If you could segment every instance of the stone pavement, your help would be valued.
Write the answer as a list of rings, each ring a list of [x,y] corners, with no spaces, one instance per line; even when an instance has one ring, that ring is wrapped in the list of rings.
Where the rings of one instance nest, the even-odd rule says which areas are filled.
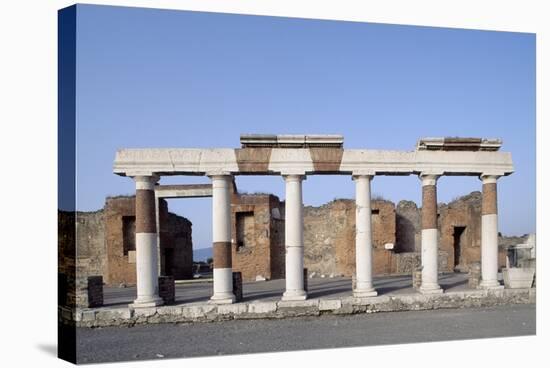
[[[100,308],[71,310],[62,310],[62,319],[76,321],[77,327],[132,326],[138,324],[207,322],[237,319],[280,318],[302,316],[317,316],[323,314],[335,314],[333,315],[448,308],[485,307],[500,305],[535,303],[536,293],[534,288],[528,289],[473,290],[467,287],[467,274],[445,274],[440,276],[440,283],[446,293],[433,295],[423,295],[412,289],[410,276],[406,276],[375,278],[374,284],[380,294],[376,297],[362,298],[353,298],[351,291],[351,279],[345,278],[308,279],[309,287],[308,299],[304,301],[281,301],[281,296],[284,290],[284,280],[245,283],[243,287],[244,291],[244,300],[240,303],[225,305],[208,304],[212,283],[178,284],[176,288],[176,304],[155,307],[134,309],[127,306],[135,297],[135,288],[105,288],[105,306]]]
[[[352,282],[350,278],[340,277],[330,278],[308,278],[308,299],[321,298],[342,298],[352,295]],[[249,282],[243,283],[243,302],[262,301],[279,301],[285,289],[285,279],[267,281]],[[374,285],[380,295],[400,295],[417,293],[412,287],[411,275],[374,277]],[[187,284],[176,284],[176,304],[203,302],[208,302],[212,294],[212,282],[198,283],[194,282]],[[136,287],[122,288],[112,288],[104,287],[104,306],[120,306],[132,303],[136,296]],[[449,273],[440,275],[439,280],[441,287],[446,291],[459,291],[468,290],[468,275],[464,273]]]

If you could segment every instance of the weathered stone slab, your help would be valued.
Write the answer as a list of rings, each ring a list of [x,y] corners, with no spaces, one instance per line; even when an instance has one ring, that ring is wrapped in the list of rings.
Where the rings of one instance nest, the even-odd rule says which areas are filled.
[[[294,301],[279,301],[277,304],[277,314],[286,317],[306,316],[315,315],[319,315],[319,299],[310,299],[312,300]]]
[[[81,321],[85,322],[94,321],[96,317],[96,312],[93,310],[83,310],[81,314]]]
[[[342,300],[340,299],[331,299],[325,300],[321,299],[319,302],[319,311],[332,311],[340,309],[342,306]]]
[[[205,304],[201,305],[186,306],[182,307],[182,314],[184,318],[193,319],[202,319],[206,318],[208,314],[214,312],[218,306],[211,304]]]
[[[277,305],[278,309],[281,308],[291,308],[310,307],[314,307],[318,306],[320,300],[316,299],[305,299],[307,300],[287,301],[281,301],[277,302]]]
[[[377,296],[373,297],[361,297],[363,298],[356,297],[352,297],[351,301],[353,305],[362,306],[386,302],[388,301],[388,297],[386,296]]]
[[[272,313],[276,312],[277,308],[277,302],[253,302],[248,305],[248,313],[257,314],[261,314]]]
[[[153,315],[157,312],[157,307],[151,307],[149,308],[138,308],[134,309],[134,315],[137,317],[149,317]]]
[[[182,310],[182,306],[163,306],[157,308],[157,313],[160,315],[181,315],[183,314]]]
[[[238,303],[236,304],[235,304],[218,305],[218,311],[217,309],[218,314],[223,315],[238,315],[246,313],[248,310],[248,305],[244,303]]]

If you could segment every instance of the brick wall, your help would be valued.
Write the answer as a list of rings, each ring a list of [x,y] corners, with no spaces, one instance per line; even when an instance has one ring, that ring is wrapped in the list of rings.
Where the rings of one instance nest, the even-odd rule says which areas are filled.
[[[124,229],[128,229],[125,224],[128,226],[135,217],[135,197],[119,197],[107,198],[104,210],[105,232],[105,241],[107,253],[107,268],[105,274],[105,284],[117,286],[122,283],[128,285],[132,285],[136,283],[136,278],[135,263],[130,262],[132,257],[131,250],[124,252]],[[129,237],[127,233],[126,240]]]
[[[464,229],[460,236],[456,238],[457,245],[459,249],[456,253],[458,262],[457,269],[467,271],[472,263],[480,261],[481,253],[481,192],[475,192],[457,199],[445,205],[440,205],[438,210],[439,214],[439,244],[440,250],[448,252],[448,262],[442,270],[451,271],[455,269],[455,232],[459,229]]]
[[[136,283],[135,255],[134,251],[124,245],[124,239],[132,239],[136,233],[124,236],[124,229],[130,227],[130,232],[135,231],[131,226],[132,220],[135,221],[135,196],[107,198],[104,210],[105,226],[105,238],[107,253],[107,273],[106,283],[110,285],[117,285],[123,283],[131,286]],[[159,232],[160,247],[159,262],[161,275],[172,276],[176,279],[192,278],[192,229],[190,221],[182,217],[168,212],[168,206],[166,200],[159,200],[159,219],[160,223]]]
[[[280,202],[276,196],[265,194],[249,195],[244,194],[232,196],[231,214],[232,218],[232,253],[233,271],[241,272],[243,281],[253,281],[258,276],[270,279],[278,275],[279,271],[272,272],[272,252],[280,250],[276,243],[280,235],[280,227],[273,218],[274,205]],[[274,259],[280,258],[277,254]],[[278,264],[277,260],[274,265]]]
[[[106,265],[106,251],[104,237],[104,223],[103,210],[92,212],[77,212],[76,219],[76,238],[78,246],[76,250],[77,258],[77,271],[79,277],[85,277],[95,275],[103,275]]]
[[[159,202],[160,226],[159,232],[160,237],[161,271],[161,275],[173,276],[175,280],[192,278],[192,264],[193,260],[192,247],[192,223],[187,219],[169,212],[167,203],[164,199]]]
[[[106,284],[117,286],[121,284],[133,285],[136,281],[135,260],[135,227],[132,226],[135,221],[135,201],[133,196],[107,198],[104,209],[92,212],[81,212],[73,213],[62,211],[58,211],[58,271],[66,281],[64,283],[71,292],[69,296],[69,303],[75,304],[77,277],[82,278],[95,275],[102,275]],[[161,274],[169,274],[178,279],[192,278],[192,225],[190,221],[182,217],[168,212],[168,207],[166,201],[160,201],[159,209],[161,218],[160,237],[160,247],[161,261],[165,253],[165,249],[170,249],[171,266],[169,271],[165,267],[165,262],[161,266]]]

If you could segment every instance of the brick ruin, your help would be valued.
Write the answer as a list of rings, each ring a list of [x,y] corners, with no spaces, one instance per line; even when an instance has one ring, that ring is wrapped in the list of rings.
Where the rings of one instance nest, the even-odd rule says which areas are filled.
[[[74,214],[67,212],[59,211],[60,237],[59,267],[60,273],[67,274],[75,264],[77,279],[84,279],[90,276],[103,276],[103,281],[108,285],[132,285],[136,283],[135,232],[135,197],[131,196],[107,197],[103,210],[91,212],[76,212],[76,231],[72,232],[76,238],[76,260],[70,255],[74,253],[74,240],[64,235],[72,233],[64,230],[64,224],[69,225],[74,219]],[[172,276],[176,279],[192,278],[192,223],[187,219],[169,212],[166,200],[159,200],[160,229],[159,233],[160,249],[159,268],[162,276]]]
[[[231,211],[232,223],[232,260],[233,270],[242,273],[243,281],[250,281],[259,278],[271,279],[284,278],[285,274],[285,249],[284,204],[277,196],[270,194],[257,194],[251,195],[234,193],[232,197]]]
[[[75,234],[78,246],[77,251],[76,268],[79,279],[101,274],[107,285],[133,285],[136,281],[135,248],[135,197],[108,197],[104,208],[94,212],[77,212],[77,230]],[[243,281],[285,278],[285,203],[273,194],[240,194],[234,188],[232,192],[231,208],[232,222],[232,266],[234,271],[241,272]],[[355,269],[355,201],[351,199],[338,199],[318,207],[304,206],[304,266],[308,271],[310,277],[337,276],[353,277]],[[420,263],[421,208],[411,201],[402,200],[397,205],[390,201],[381,199],[372,199],[373,256],[373,275],[400,275],[411,274]],[[439,251],[439,272],[468,271],[480,262],[481,230],[481,193],[476,191],[448,203],[438,205]],[[192,277],[192,225],[189,220],[169,212],[166,200],[159,199],[160,274],[178,279],[188,279]],[[505,266],[507,238],[499,238],[499,267]],[[60,268],[65,269],[67,264],[76,260],[64,257],[69,251],[60,252]],[[69,246],[69,241],[60,238],[64,248]],[[60,224],[63,224],[64,213],[60,211]]]
[[[284,201],[271,194],[234,194],[232,200],[232,246],[233,270],[242,272],[243,281],[284,278]],[[319,207],[304,206],[304,265],[311,277],[330,276],[340,276],[353,277],[355,269],[355,201],[351,199],[337,199]],[[414,268],[420,265],[421,237],[421,208],[411,201],[401,201],[396,205],[389,200],[373,199],[372,204],[373,253],[373,275],[400,275],[411,274]],[[476,191],[445,204],[438,204],[439,252],[439,272],[468,271],[480,262],[481,230],[481,193]],[[506,247],[499,247],[499,267],[505,266]],[[505,238],[501,238],[498,243],[505,243]]]

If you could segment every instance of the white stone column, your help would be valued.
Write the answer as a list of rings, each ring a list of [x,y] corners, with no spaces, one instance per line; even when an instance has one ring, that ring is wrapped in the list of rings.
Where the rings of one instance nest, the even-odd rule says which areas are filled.
[[[421,246],[422,282],[419,291],[424,294],[435,294],[443,292],[438,282],[438,239],[437,216],[437,194],[436,183],[439,175],[420,174],[420,178],[422,182],[422,221]]]
[[[357,175],[353,177],[356,183],[356,271],[356,285],[353,291],[354,297],[365,297],[376,296],[377,293],[373,286],[372,277],[373,262],[372,259],[372,248],[371,197],[371,185],[372,175]]]
[[[231,244],[231,194],[230,190],[232,183],[232,175],[211,175],[212,184],[213,236],[213,260],[214,264],[213,275],[213,295],[209,301],[218,304],[232,304],[236,299],[233,293],[232,263]]]
[[[159,180],[158,176],[136,176],[134,179],[136,184],[135,211],[136,260],[137,298],[131,306],[135,308],[156,306],[164,304],[158,293],[158,269],[157,256],[158,252],[157,233],[155,210],[155,204],[154,185]]]
[[[304,300],[308,297],[304,289],[303,261],[304,251],[303,227],[302,181],[306,177],[302,175],[284,175],[286,186],[285,213],[285,248],[286,252],[285,261],[285,272],[286,290],[283,295],[282,300]]]
[[[497,205],[497,182],[498,176],[492,175],[482,175],[480,178],[483,184],[482,195],[481,247],[481,281],[478,288],[491,289],[496,289],[503,288],[497,279],[498,265],[498,228]]]

